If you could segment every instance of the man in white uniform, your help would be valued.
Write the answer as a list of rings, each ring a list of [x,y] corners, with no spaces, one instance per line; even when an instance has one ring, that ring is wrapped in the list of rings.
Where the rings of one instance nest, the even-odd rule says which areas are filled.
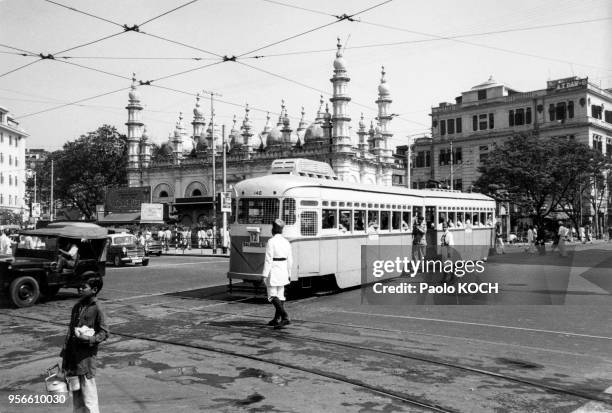
[[[287,313],[284,308],[284,304],[285,298],[284,293],[285,285],[290,283],[292,263],[292,252],[290,242],[282,236],[282,232],[285,225],[284,221],[277,219],[273,222],[272,229],[272,237],[268,240],[266,248],[264,267],[262,275],[267,286],[268,300],[275,306],[275,313],[274,318],[267,324],[277,329],[281,328],[290,323]]]

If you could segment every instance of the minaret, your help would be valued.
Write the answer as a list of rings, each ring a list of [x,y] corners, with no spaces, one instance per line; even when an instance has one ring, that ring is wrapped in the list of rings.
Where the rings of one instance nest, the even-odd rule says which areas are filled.
[[[368,145],[366,140],[366,136],[368,133],[366,130],[366,126],[364,120],[363,113],[361,113],[361,115],[359,123],[359,129],[357,133],[359,140],[358,147],[360,152],[364,153],[368,151]]]
[[[183,117],[181,111],[179,115],[179,120],[178,120],[175,128],[174,135],[172,142],[173,152],[173,158],[174,164],[179,165],[181,162],[183,154],[183,140],[182,142],[183,134]]]
[[[372,153],[373,153],[375,146],[374,140],[375,132],[373,120],[371,120],[369,132],[368,130],[368,150]]]
[[[266,117],[266,122],[262,131],[260,134],[261,143],[263,144],[267,141],[267,137],[271,129],[272,129],[271,124],[271,119],[270,114],[271,113],[267,112]]]
[[[143,108],[140,102],[140,97],[137,88],[136,75],[133,73],[131,89],[129,93],[129,102],[126,108],[128,111],[128,120],[126,123],[127,129],[128,151],[128,169],[136,170],[140,167],[139,156],[139,147],[142,134],[143,125],[141,112]],[[128,171],[128,186],[138,186],[141,185],[137,176],[132,177]]]
[[[143,130],[142,137],[140,143],[140,162],[142,168],[149,168],[151,159],[151,144],[148,139],[147,130],[146,132],[146,125]]]
[[[329,112],[329,109],[328,104],[326,104],[325,111],[323,118],[323,121],[322,128],[324,131],[325,138],[326,140],[325,144],[329,143],[331,137],[333,141],[333,134],[332,136],[334,124],[332,120],[332,116]]]
[[[286,150],[290,150],[292,145],[291,140],[291,134],[292,130],[290,126],[290,121],[286,108],[284,108],[283,125],[282,130],[281,128],[282,136],[282,148]]]
[[[378,119],[380,127],[380,132],[381,140],[378,145],[376,154],[383,158],[388,162],[392,162],[392,151],[389,147],[391,139],[393,135],[389,130],[389,128],[392,117],[390,113],[390,105],[392,101],[390,95],[388,84],[386,83],[384,66],[382,66],[380,83],[378,87],[378,98],[376,102],[378,106]]]
[[[347,75],[346,66],[345,62],[342,56],[340,39],[338,38],[336,58],[333,63],[334,69],[334,75],[330,80],[333,85],[333,94],[331,99],[333,110],[332,122],[333,126],[332,132],[333,150],[340,152],[351,152],[351,139],[349,135],[349,123],[351,119],[347,112],[348,103],[351,99],[347,94],[347,86],[350,79]]]
[[[197,143],[202,135],[203,135],[205,127],[205,120],[202,112],[200,108],[200,97],[199,92],[196,96],[196,102],[195,107],[193,111],[194,117],[192,122],[193,130],[193,138]]]
[[[300,121],[298,125],[297,132],[299,136],[303,136],[303,132],[306,130],[307,126],[308,126],[306,121],[305,120],[305,110],[303,106],[301,108],[301,116]]]
[[[250,109],[248,103],[245,106],[245,115],[242,126],[243,131],[242,135],[244,144],[243,151],[249,159],[253,151],[253,148],[251,138],[254,135],[251,131],[252,126],[250,121],[249,116]]]

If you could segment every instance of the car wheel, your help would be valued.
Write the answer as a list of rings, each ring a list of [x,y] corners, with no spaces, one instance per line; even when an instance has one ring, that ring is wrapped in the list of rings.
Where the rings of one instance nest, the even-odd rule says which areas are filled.
[[[115,267],[119,267],[123,265],[123,263],[121,259],[118,255],[115,255],[114,260],[114,265]]]
[[[42,291],[42,295],[46,298],[51,298],[55,296],[59,292],[60,288],[60,286],[46,286]]]
[[[149,262],[149,260],[143,260],[142,262],[142,266],[148,266]]]
[[[11,300],[16,307],[28,307],[34,305],[40,296],[40,288],[36,279],[29,276],[23,276],[12,281],[9,290]]]
[[[162,253],[160,250],[157,254],[158,258],[159,257],[163,254]]]

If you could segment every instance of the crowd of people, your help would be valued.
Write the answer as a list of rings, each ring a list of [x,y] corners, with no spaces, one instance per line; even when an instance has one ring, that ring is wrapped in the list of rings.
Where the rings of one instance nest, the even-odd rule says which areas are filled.
[[[137,234],[139,241],[142,245],[146,245],[149,240],[155,240],[160,242],[164,251],[169,252],[171,248],[184,250],[190,250],[193,248],[217,248],[221,249],[225,252],[229,251],[230,243],[230,234],[229,229],[218,228],[214,225],[210,227],[191,227],[176,225],[174,226],[166,226],[155,228],[148,227],[138,230]]]

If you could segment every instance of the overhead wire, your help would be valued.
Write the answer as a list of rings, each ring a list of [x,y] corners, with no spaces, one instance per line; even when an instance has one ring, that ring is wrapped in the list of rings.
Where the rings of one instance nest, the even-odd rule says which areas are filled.
[[[374,5],[358,12],[348,15],[344,14],[340,16],[333,16],[337,19],[334,21],[294,35],[285,38],[268,44],[260,47],[238,55],[237,58],[271,47],[302,36],[332,25],[340,22],[346,20],[351,21],[355,21],[352,19],[356,16],[383,5],[394,0],[386,0],[382,2]]]
[[[169,14],[196,2],[200,0],[192,0],[165,12],[159,15],[149,19],[137,25],[140,27],[153,21]]]

